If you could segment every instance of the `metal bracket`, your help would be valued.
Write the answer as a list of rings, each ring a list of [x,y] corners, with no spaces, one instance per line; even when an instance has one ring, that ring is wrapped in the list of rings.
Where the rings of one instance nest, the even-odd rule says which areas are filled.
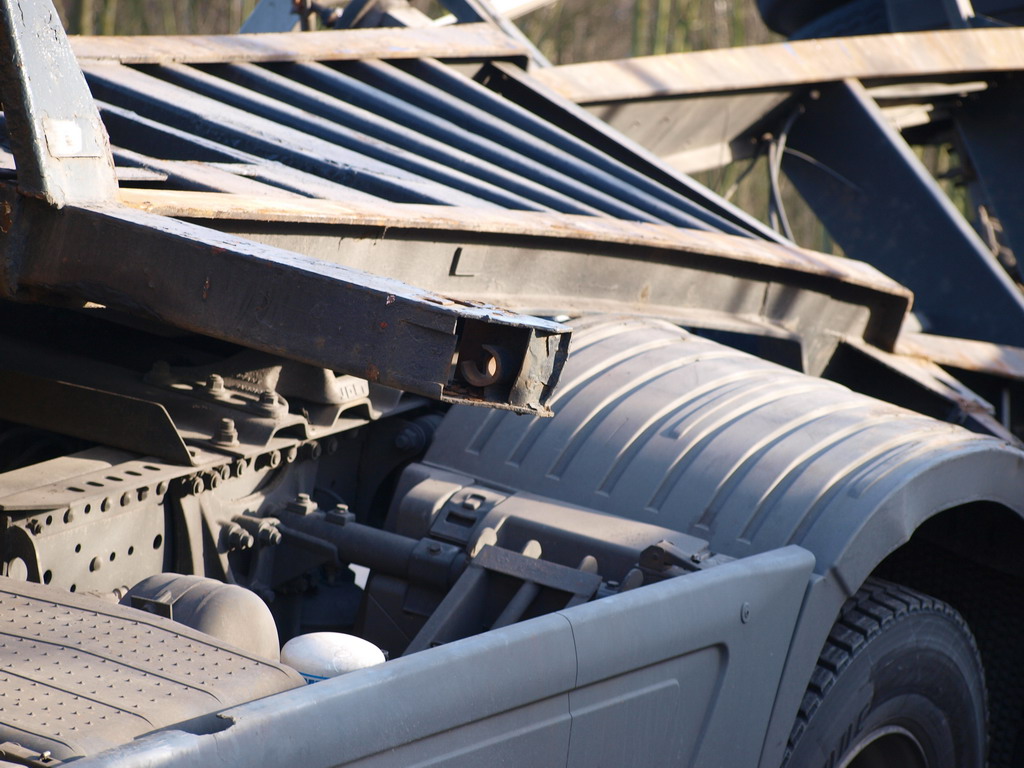
[[[536,550],[520,553],[490,545],[483,546],[405,651],[406,655],[477,633],[488,627],[495,629],[518,621],[525,615],[533,603],[542,597],[542,590],[559,593],[560,608],[568,608],[588,601],[596,595],[602,583],[602,577],[583,563],[579,569],[539,559],[539,544],[532,542]],[[501,598],[496,594],[488,596],[494,590],[493,576],[519,583],[514,592],[503,603],[503,608],[497,616],[488,620],[483,614]]]
[[[50,205],[59,208],[70,203],[88,203],[115,199],[118,186],[108,139],[96,107],[52,3],[47,0],[0,0],[0,83],[12,149],[18,173],[18,188],[22,194],[43,199]]]
[[[849,257],[869,262],[914,291],[916,309],[924,315],[930,332],[1009,344],[1019,343],[1024,334],[1024,298],[965,219],[959,213],[899,134],[887,124],[883,114],[858,81],[849,80],[822,88],[820,98],[807,101],[805,113],[794,123],[788,146],[801,154],[786,155],[784,170]],[[802,157],[812,157],[818,165],[808,164]]]
[[[0,204],[9,211],[11,226],[0,234],[0,249],[7,258],[8,291],[19,296],[64,295],[101,304],[323,368],[348,373],[379,384],[451,402],[486,405],[546,415],[546,404],[568,352],[569,328],[553,322],[513,313],[482,303],[457,301],[389,279],[252,242],[188,223],[113,205],[92,207],[69,206],[58,213],[8,192]],[[503,365],[493,381],[475,386],[459,372],[466,362],[480,370],[487,369],[488,345],[502,350]]]

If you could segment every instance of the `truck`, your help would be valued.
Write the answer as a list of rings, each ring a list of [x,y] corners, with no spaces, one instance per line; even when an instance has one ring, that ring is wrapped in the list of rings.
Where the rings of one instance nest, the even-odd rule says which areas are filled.
[[[759,2],[766,23],[793,40],[756,47],[554,66],[486,0],[448,0],[454,24],[439,24],[405,3],[354,0],[343,8],[265,0],[237,36],[66,37],[50,0],[0,0],[0,80],[5,138],[0,155],[0,549],[0,766],[216,766],[726,766],[730,768],[980,768],[1024,765],[1024,565],[1024,347],[1024,301],[1020,288],[1024,43],[1018,3],[1004,2]],[[768,171],[772,227],[694,181],[690,173],[741,161]],[[845,256],[798,247],[787,222],[781,178],[797,187]],[[948,146],[957,162],[937,179],[913,147]]]

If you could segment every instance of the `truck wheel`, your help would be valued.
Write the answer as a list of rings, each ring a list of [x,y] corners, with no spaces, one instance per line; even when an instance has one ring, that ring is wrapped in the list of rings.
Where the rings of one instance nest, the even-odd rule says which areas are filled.
[[[982,768],[985,762],[986,716],[984,673],[974,640],[963,618],[949,605],[916,591],[871,578],[845,605],[832,629],[806,691],[788,743],[783,765],[787,768]]]

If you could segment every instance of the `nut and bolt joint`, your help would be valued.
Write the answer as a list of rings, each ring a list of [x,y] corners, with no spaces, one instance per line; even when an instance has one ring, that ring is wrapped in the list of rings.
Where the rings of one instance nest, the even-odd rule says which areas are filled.
[[[286,503],[286,510],[295,514],[306,516],[310,515],[317,510],[317,504],[313,501],[308,493],[299,493],[295,499]]]
[[[282,410],[283,404],[277,394],[270,390],[265,390],[260,393],[258,401],[256,404],[256,410],[260,413],[267,416],[273,416],[277,414]]]
[[[236,429],[234,420],[230,418],[221,419],[219,427],[214,439],[214,443],[222,445],[238,445],[238,433]]]
[[[254,539],[252,535],[236,523],[225,523],[223,527],[226,543],[228,550],[246,550],[252,547],[254,543]]]
[[[197,474],[182,477],[177,480],[178,493],[182,496],[196,495],[205,490],[205,484],[201,476]]]
[[[261,544],[269,546],[277,545],[282,540],[282,535],[276,526],[268,522],[262,522],[258,528],[257,533],[258,540]]]
[[[243,529],[258,543],[263,546],[271,546],[279,544],[283,536],[278,528],[279,521],[275,518],[261,518],[250,513],[234,516],[232,525],[236,524]]]
[[[344,526],[349,523],[355,522],[356,519],[354,513],[351,512],[347,504],[341,503],[336,505],[334,509],[328,510],[325,514],[325,521],[340,526]]]
[[[210,374],[207,379],[205,386],[206,393],[214,396],[225,396],[226,390],[223,377],[217,374]]]
[[[280,465],[282,460],[280,450],[274,449],[257,458],[257,467],[262,468],[277,469]]]

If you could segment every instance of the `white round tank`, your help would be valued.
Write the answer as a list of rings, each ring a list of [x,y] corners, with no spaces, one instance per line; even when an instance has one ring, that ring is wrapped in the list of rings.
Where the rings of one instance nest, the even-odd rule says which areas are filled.
[[[281,650],[281,662],[297,670],[308,683],[313,683],[360,669],[382,663],[386,660],[382,651],[371,643],[358,637],[341,633],[327,632],[317,632],[294,637],[285,644]]]

